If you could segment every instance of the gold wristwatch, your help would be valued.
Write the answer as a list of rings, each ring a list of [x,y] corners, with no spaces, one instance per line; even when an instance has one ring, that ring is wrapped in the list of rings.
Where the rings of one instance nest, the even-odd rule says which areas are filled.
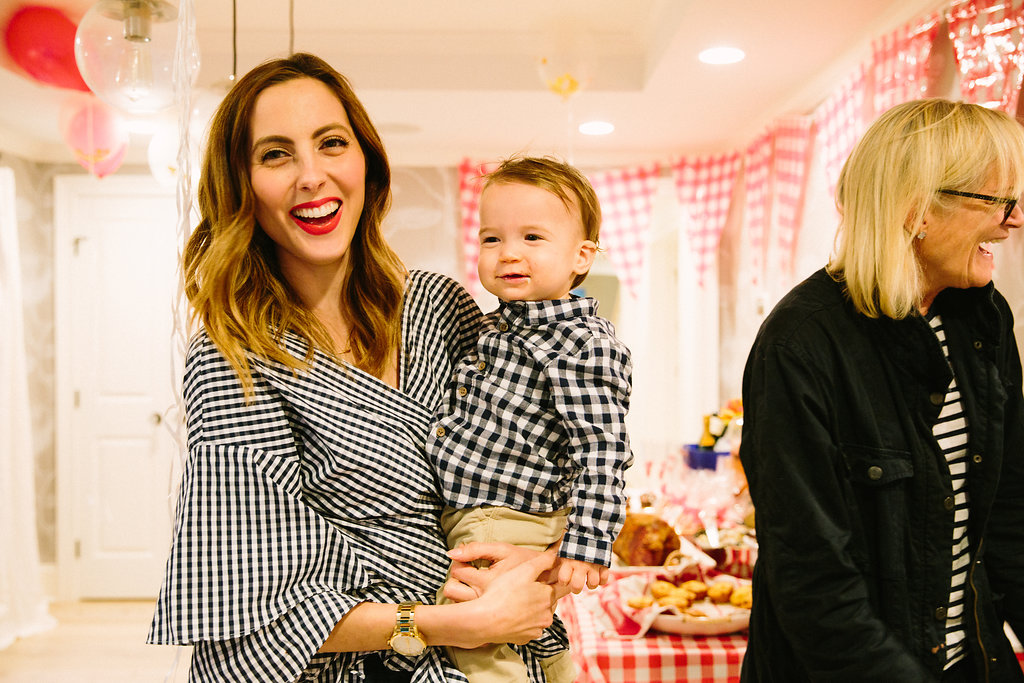
[[[426,647],[426,643],[419,633],[416,627],[414,617],[415,606],[422,603],[410,601],[406,601],[399,604],[396,616],[396,624],[388,642],[389,648],[402,655],[414,657],[422,654]]]

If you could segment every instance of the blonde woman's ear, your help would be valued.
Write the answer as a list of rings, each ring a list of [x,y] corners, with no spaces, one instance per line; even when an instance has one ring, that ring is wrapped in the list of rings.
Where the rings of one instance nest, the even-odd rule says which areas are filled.
[[[910,236],[920,240],[925,238],[927,229],[927,213],[922,216],[912,214],[907,217],[904,227],[905,230]]]

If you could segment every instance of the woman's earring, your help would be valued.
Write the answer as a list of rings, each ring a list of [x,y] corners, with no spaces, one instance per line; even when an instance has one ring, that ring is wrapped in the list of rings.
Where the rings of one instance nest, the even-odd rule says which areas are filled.
[[[926,235],[926,232],[922,231],[923,232],[919,232],[916,236],[916,239],[921,240],[925,239]]]

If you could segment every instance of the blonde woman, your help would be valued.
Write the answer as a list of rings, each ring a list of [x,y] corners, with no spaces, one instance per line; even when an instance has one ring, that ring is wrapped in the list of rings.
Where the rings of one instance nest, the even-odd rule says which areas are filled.
[[[471,648],[492,642],[520,644],[531,680],[544,681],[540,661],[566,647],[564,628],[549,632],[556,592],[536,579],[554,563],[554,554],[488,547],[488,559],[498,559],[489,584],[473,586],[480,598],[442,606],[430,604],[450,565],[438,523],[442,504],[423,450],[431,415],[440,403],[455,360],[473,348],[482,314],[462,287],[444,276],[406,270],[382,238],[380,224],[390,199],[390,170],[379,136],[346,80],[318,57],[301,54],[259,65],[235,84],[213,118],[199,189],[201,220],[185,251],[186,292],[201,329],[187,354],[184,383],[188,428],[188,451],[169,560],[149,642],[194,645],[190,681],[465,681],[440,646]]]
[[[934,99],[901,104],[878,118],[855,148],[842,171],[836,198],[841,217],[836,254],[829,265],[793,289],[765,320],[749,356],[743,383],[745,422],[740,453],[756,508],[759,545],[749,645],[743,666],[743,681],[1022,681],[1024,677],[1003,631],[1005,621],[1024,636],[1024,419],[1020,363],[1010,308],[993,285],[992,243],[1007,239],[1024,221],[1018,199],[1024,189],[1024,129],[1008,116],[979,106]]]

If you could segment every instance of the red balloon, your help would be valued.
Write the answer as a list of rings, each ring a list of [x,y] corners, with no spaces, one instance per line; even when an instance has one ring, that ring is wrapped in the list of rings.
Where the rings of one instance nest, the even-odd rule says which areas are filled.
[[[7,51],[14,62],[38,82],[63,88],[89,92],[89,88],[80,75],[75,59],[74,46],[77,27],[65,14],[56,8],[32,5],[27,5],[17,10],[10,18],[5,31],[5,43]]]
[[[67,103],[63,116],[62,131],[65,141],[73,152],[77,162],[98,178],[102,178],[117,170],[123,162],[129,143],[129,135],[125,120],[117,111],[101,102],[94,96],[75,96],[79,98]]]

